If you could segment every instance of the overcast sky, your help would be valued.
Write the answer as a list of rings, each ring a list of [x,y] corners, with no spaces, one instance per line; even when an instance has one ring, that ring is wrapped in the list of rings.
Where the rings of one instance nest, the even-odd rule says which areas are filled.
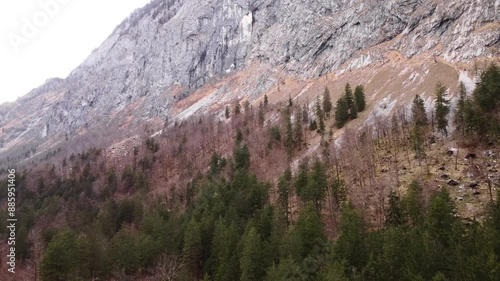
[[[47,78],[58,77],[64,78],[75,68],[96,48],[109,36],[115,27],[137,8],[146,5],[150,0],[5,0],[0,2],[0,103],[11,101],[44,83]]]

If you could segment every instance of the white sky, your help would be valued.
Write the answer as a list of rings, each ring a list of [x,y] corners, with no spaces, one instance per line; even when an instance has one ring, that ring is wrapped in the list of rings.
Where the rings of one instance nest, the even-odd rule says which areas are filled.
[[[46,79],[54,77],[64,78],[75,68],[96,48],[109,36],[116,26],[120,23],[134,10],[147,4],[151,0],[1,0],[0,6],[0,103],[12,101],[44,83]],[[33,32],[29,27],[30,23],[37,29]],[[43,3],[48,4],[43,9]]]

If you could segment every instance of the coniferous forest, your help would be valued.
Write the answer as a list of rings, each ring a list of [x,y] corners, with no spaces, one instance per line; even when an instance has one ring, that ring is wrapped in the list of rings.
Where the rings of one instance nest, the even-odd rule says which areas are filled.
[[[431,181],[434,166],[445,157],[449,158],[447,169],[455,171],[458,157],[438,155],[432,143],[451,136],[457,139],[462,147],[495,149],[500,143],[500,69],[492,64],[481,76],[473,93],[467,93],[462,84],[456,106],[451,107],[445,84],[435,85],[435,108],[426,108],[421,96],[416,96],[405,114],[396,114],[371,127],[357,131],[349,130],[349,122],[357,118],[368,106],[363,85],[357,85],[353,91],[348,83],[339,100],[332,101],[327,87],[311,104],[298,104],[290,98],[285,104],[271,105],[266,95],[258,107],[236,102],[223,108],[223,119],[214,125],[209,117],[197,117],[169,127],[169,131],[157,139],[149,137],[118,162],[109,161],[104,150],[97,148],[30,168],[18,168],[16,176],[19,220],[16,249],[19,264],[31,268],[29,280],[56,281],[83,280],[244,280],[399,280],[500,280],[500,189],[493,180],[480,174],[474,175],[489,189],[482,216],[466,220],[458,215],[456,199],[449,185]],[[307,140],[321,138],[319,153],[297,158],[307,150]],[[2,211],[0,215],[0,236],[7,239],[6,216]],[[341,128],[345,129],[341,148],[335,146],[334,133]],[[4,205],[8,196],[3,188],[0,201]],[[160,179],[165,181],[165,192],[160,192]],[[410,170],[404,183],[402,173]]]

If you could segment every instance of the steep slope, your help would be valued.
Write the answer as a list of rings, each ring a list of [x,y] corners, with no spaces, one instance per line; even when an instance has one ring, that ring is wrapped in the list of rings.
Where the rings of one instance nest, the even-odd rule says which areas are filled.
[[[156,0],[136,11],[115,30],[106,41],[64,80],[52,80],[16,102],[0,106],[0,155],[5,159],[19,161],[65,145],[76,149],[82,138],[92,139],[94,144],[105,144],[137,132],[147,123],[159,129],[167,116],[170,120],[209,108],[214,104],[227,102],[234,98],[254,100],[278,85],[283,77],[291,77],[297,81],[333,73],[339,74],[388,61],[395,51],[404,60],[420,56],[439,58],[454,65],[471,62],[483,58],[498,59],[500,42],[500,1],[457,0],[444,2],[431,0],[417,1],[325,1],[271,0],[253,1],[231,0]],[[210,95],[188,111],[176,110],[190,106],[208,93],[220,95]],[[198,89],[206,89],[196,98],[187,98]]]

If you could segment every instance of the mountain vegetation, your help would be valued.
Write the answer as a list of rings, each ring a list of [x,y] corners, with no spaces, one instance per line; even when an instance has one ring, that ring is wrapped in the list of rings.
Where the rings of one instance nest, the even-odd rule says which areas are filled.
[[[453,122],[447,122],[452,111],[444,84],[435,86],[435,108],[426,108],[422,98],[416,95],[408,115],[404,108],[386,119],[353,131],[348,124],[368,107],[363,85],[357,86],[353,92],[348,83],[333,109],[328,88],[314,103],[314,110],[310,112],[309,105],[293,102],[271,104],[266,97],[260,107],[240,106],[239,100],[224,108],[223,118],[213,123],[214,116],[197,116],[169,127],[156,138],[146,134],[141,145],[129,147],[128,154],[113,159],[111,151],[95,148],[63,159],[59,162],[18,169],[16,176],[19,222],[16,245],[18,261],[42,281],[75,280],[425,280],[500,280],[500,190],[494,188],[496,182],[484,172],[493,169],[498,158],[493,152],[476,161],[470,152],[461,167],[481,184],[488,184],[488,193],[483,215],[469,220],[459,216],[453,185],[436,179],[442,177],[434,171],[457,170],[458,153],[439,150],[434,144],[452,135],[467,151],[495,150],[500,136],[500,70],[493,63],[481,76],[473,93],[468,94],[462,86]],[[318,154],[308,154],[308,138],[321,138]],[[325,132],[344,129],[339,146]],[[0,234],[3,241],[7,238],[5,213],[0,215]],[[2,189],[0,200],[2,207],[8,202],[6,190]],[[430,122],[428,112],[434,112]]]

